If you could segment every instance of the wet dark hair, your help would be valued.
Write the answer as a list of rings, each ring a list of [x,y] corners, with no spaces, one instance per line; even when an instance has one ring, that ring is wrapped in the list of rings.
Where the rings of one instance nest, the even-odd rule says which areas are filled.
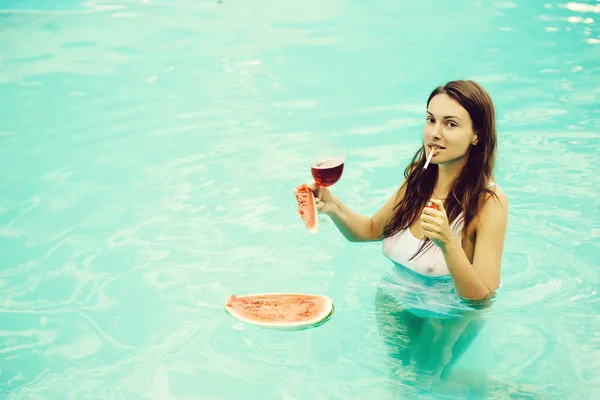
[[[451,193],[444,203],[450,225],[464,212],[463,219],[464,224],[462,232],[464,236],[469,224],[477,213],[487,195],[497,196],[487,185],[493,178],[497,145],[495,119],[495,109],[491,98],[482,86],[471,80],[456,80],[435,88],[431,93],[427,101],[427,106],[436,95],[444,93],[459,103],[469,113],[474,131],[478,137],[476,145],[471,145],[466,155],[467,161],[452,187]],[[397,195],[402,198],[395,208],[394,214],[384,228],[383,237],[389,237],[403,229],[407,229],[420,215],[427,202],[432,195],[438,174],[438,165],[430,164],[427,169],[422,168],[426,161],[424,146],[420,146],[404,173],[405,180]],[[418,250],[411,258],[415,257],[432,243],[428,238],[424,238]]]

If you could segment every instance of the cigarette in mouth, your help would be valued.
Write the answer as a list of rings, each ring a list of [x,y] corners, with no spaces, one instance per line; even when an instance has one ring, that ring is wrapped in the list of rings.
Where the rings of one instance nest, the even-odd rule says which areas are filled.
[[[428,157],[424,166],[424,169],[428,169],[427,168],[431,160],[435,150],[433,148],[430,152],[430,153]]]

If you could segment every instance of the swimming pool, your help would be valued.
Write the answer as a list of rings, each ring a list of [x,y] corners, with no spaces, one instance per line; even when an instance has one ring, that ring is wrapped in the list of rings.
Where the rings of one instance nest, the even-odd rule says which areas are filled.
[[[393,351],[395,336],[380,322],[389,312],[381,287],[388,264],[378,244],[347,244],[331,223],[323,222],[317,236],[308,235],[297,214],[292,187],[310,178],[309,164],[315,148],[326,142],[346,144],[348,163],[335,192],[356,211],[373,214],[398,186],[406,163],[419,143],[426,97],[433,87],[450,79],[473,78],[485,85],[497,105],[500,146],[497,181],[510,198],[510,217],[503,264],[503,287],[479,335],[456,366],[461,387],[429,393],[433,398],[471,391],[474,399],[486,380],[490,393],[512,393],[514,398],[589,399],[600,396],[599,305],[600,216],[598,199],[600,159],[600,2],[384,1],[373,5],[357,1],[128,1],[53,2],[5,0],[0,7],[0,280],[0,397],[11,399],[273,399],[412,398],[419,389],[402,373]],[[312,330],[282,333],[257,329],[236,322],[222,310],[230,293],[297,291],[330,295],[337,311],[329,322]]]

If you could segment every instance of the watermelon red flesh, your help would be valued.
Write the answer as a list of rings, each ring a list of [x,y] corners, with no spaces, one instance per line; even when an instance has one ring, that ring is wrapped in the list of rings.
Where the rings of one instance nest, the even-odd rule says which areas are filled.
[[[295,194],[298,206],[298,209],[300,216],[310,233],[316,234],[318,230],[318,220],[315,197],[307,184],[302,184],[296,188]]]
[[[316,323],[322,320],[331,313],[331,301],[328,297],[306,294],[263,294],[261,295],[251,295],[238,297],[233,294],[226,304],[228,311],[238,318],[254,323],[278,325],[283,324],[307,324]]]

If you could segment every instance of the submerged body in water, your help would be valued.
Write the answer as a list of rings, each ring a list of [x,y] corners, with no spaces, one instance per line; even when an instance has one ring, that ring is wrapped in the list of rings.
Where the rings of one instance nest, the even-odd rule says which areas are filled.
[[[490,301],[484,303],[464,300],[457,296],[450,275],[434,276],[424,276],[402,265],[391,262],[386,269],[383,279],[378,286],[375,298],[376,319],[379,335],[387,351],[394,378],[419,391],[433,390],[448,384],[455,386],[468,386],[468,390],[480,394],[485,392],[486,378],[484,361],[489,357],[481,350],[489,347],[485,345],[477,346],[477,365],[466,367],[467,373],[457,372],[455,367],[477,339],[485,325],[487,307]],[[472,383],[456,382],[466,376],[473,377],[475,372],[480,382],[476,385]],[[486,336],[479,341],[485,342]]]

